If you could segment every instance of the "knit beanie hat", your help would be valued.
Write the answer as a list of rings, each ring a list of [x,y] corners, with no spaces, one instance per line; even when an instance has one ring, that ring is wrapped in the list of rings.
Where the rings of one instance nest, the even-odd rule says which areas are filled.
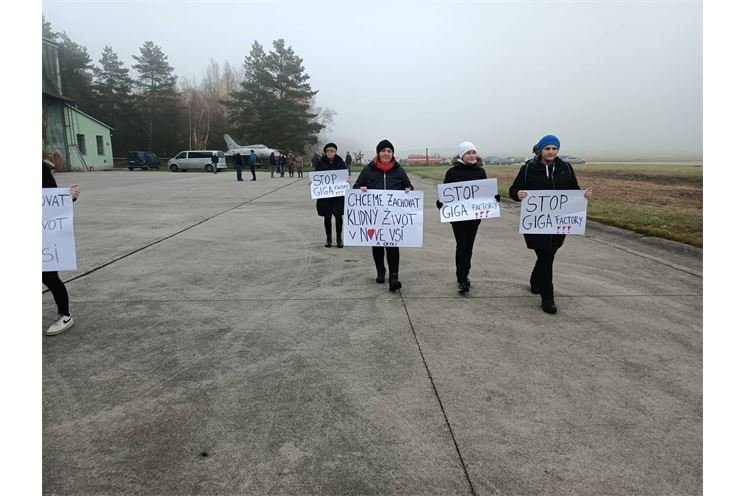
[[[476,148],[475,145],[471,142],[466,141],[461,143],[458,147],[458,155],[460,159],[463,159],[463,157],[467,152],[472,150],[476,152]]]
[[[334,150],[338,150],[338,148],[336,144],[332,142],[325,144],[323,151],[324,149],[324,154],[328,148],[333,148]]]
[[[380,141],[376,147],[376,153],[378,153],[385,148],[389,148],[393,151],[394,151],[394,147],[391,142],[386,139]]]
[[[558,137],[549,134],[540,139],[537,145],[537,149],[539,154],[546,147],[551,145],[555,145],[558,150],[560,147],[560,142]]]

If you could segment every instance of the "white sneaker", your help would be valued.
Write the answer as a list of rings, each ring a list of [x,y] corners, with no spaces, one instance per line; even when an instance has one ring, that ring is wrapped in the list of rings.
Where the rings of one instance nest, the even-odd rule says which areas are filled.
[[[54,335],[59,334],[63,332],[72,327],[74,323],[74,319],[70,316],[65,316],[60,314],[57,319],[46,331],[46,335]]]

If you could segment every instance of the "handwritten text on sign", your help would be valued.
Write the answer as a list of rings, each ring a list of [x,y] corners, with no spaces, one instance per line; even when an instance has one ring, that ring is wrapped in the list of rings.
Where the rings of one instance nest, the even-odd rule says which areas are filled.
[[[344,243],[351,246],[364,246],[419,247],[423,246],[423,192],[413,191],[408,193],[398,190],[369,190],[365,193],[351,188],[345,195],[345,220]]]
[[[74,234],[73,215],[73,201],[69,188],[42,188],[42,271],[60,271],[77,269]]]
[[[521,209],[519,233],[524,234],[556,234],[585,235],[587,202],[583,190],[530,190],[527,197],[521,201]]]
[[[499,204],[495,198],[497,194],[497,178],[479,180],[458,182],[437,185],[438,197],[443,206],[440,210],[440,219],[442,223],[498,217],[501,215]]]
[[[348,171],[345,169],[341,170],[334,170],[328,171],[310,172],[310,184],[311,199],[316,199],[343,196],[350,185],[347,183],[348,175]]]

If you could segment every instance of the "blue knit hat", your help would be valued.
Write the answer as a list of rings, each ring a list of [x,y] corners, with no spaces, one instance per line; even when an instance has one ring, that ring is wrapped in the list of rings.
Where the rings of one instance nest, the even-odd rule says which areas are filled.
[[[541,153],[544,148],[551,145],[555,145],[558,150],[560,147],[560,142],[559,138],[554,135],[549,134],[541,138],[537,144],[537,153]]]

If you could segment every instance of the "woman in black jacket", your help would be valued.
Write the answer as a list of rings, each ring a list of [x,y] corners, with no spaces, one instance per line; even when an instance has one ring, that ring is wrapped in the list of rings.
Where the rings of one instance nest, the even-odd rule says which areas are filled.
[[[325,247],[332,247],[331,218],[332,214],[335,218],[336,242],[338,248],[343,248],[343,239],[342,232],[344,208],[344,197],[323,198],[316,200],[316,207],[318,215],[324,217],[324,225],[326,236],[326,242]],[[315,171],[342,170],[348,169],[343,159],[336,154],[337,148],[336,144],[329,143],[324,146],[324,156],[320,157],[315,166]]]
[[[536,144],[537,156],[521,167],[509,191],[510,197],[514,200],[519,202],[528,195],[528,190],[545,190],[580,189],[575,174],[571,165],[558,158],[560,143],[559,139],[553,135],[546,135]],[[553,287],[553,263],[556,252],[563,244],[566,235],[550,234],[525,234],[524,237],[528,248],[535,251],[537,259],[530,277],[530,286],[532,294],[541,294],[541,306],[546,313],[555,314],[557,310],[554,300]],[[592,188],[587,188],[584,194],[589,200],[592,196]]]
[[[456,273],[459,293],[464,294],[470,291],[471,285],[468,275],[471,267],[472,251],[481,219],[450,222],[456,241],[456,252],[455,256],[456,266]],[[478,156],[475,145],[470,142],[464,142],[459,145],[458,156],[453,159],[452,166],[445,174],[444,183],[468,181],[487,179],[486,173],[483,167],[483,160]],[[438,199],[436,203],[438,209],[442,208],[443,204]],[[501,197],[497,194],[495,198],[499,202]]]
[[[58,315],[56,319],[45,332],[46,335],[54,335],[62,333],[74,325],[74,320],[69,311],[69,297],[65,286],[59,276],[57,271],[42,271],[42,282],[49,289],[52,294],[58,309]],[[51,172],[54,166],[51,162],[44,160],[42,164],[42,188],[57,188],[56,182]],[[80,194],[80,190],[77,184],[70,185],[70,191],[73,201],[77,200]]]
[[[384,190],[403,190],[408,192],[414,189],[405,171],[395,159],[394,154],[394,148],[391,142],[383,139],[376,147],[376,156],[360,173],[353,187],[365,192],[369,189]],[[386,271],[384,259],[388,260],[389,280],[389,291],[394,292],[402,287],[399,277],[399,247],[372,247],[372,252],[377,271],[376,283],[384,283]]]

